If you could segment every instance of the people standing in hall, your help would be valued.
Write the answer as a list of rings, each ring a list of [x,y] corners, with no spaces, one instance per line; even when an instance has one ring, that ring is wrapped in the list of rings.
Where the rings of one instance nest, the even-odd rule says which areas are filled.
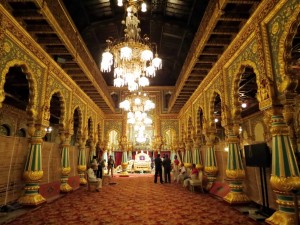
[[[103,170],[105,166],[105,160],[100,158],[99,158],[98,162],[98,166],[97,175],[96,174],[97,178],[101,178],[102,180],[103,174]]]
[[[162,178],[165,183],[164,179],[165,177],[165,171],[163,166],[162,168]],[[165,154],[163,154],[162,160],[162,164],[165,159]]]
[[[174,156],[173,167],[173,180],[176,181],[179,173],[179,160],[177,159],[177,155]]]
[[[158,154],[154,161],[155,165],[155,170],[154,183],[157,183],[157,177],[159,173],[160,179],[160,183],[163,184],[162,175],[162,159],[160,158],[160,154]]]
[[[108,160],[108,170],[107,174],[109,175],[110,170],[111,172],[111,177],[113,177],[114,166],[115,162],[111,155],[110,156]]]
[[[167,154],[166,153],[165,158],[162,163],[164,168],[164,182],[167,183],[171,183],[171,174],[170,176],[171,170],[171,161]]]
[[[96,176],[93,169],[92,168],[92,163],[89,167],[89,169],[87,171],[88,182],[97,182],[96,189],[99,193],[100,189],[101,187],[102,189],[102,179],[96,177]]]

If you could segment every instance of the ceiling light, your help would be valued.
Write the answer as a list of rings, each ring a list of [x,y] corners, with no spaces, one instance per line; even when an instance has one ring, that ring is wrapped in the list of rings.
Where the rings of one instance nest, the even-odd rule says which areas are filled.
[[[101,66],[101,71],[106,73],[111,71],[111,67],[114,66],[114,87],[122,87],[127,85],[129,91],[137,91],[141,85],[141,87],[149,86],[149,77],[156,77],[156,71],[162,68],[162,60],[158,57],[156,44],[151,42],[147,35],[140,37],[141,30],[139,26],[140,22],[137,16],[138,7],[143,11],[146,11],[147,6],[143,1],[141,6],[137,5],[142,1],[132,0],[128,0],[127,14],[126,19],[121,23],[125,25],[125,34],[123,38],[119,40],[108,39],[107,41],[108,47],[102,55]],[[122,6],[124,2],[118,0],[118,5]],[[154,54],[153,51],[155,51],[155,58],[153,58]]]

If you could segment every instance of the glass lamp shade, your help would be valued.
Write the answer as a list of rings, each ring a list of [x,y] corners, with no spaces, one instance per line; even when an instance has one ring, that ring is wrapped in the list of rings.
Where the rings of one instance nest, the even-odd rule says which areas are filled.
[[[111,70],[111,65],[108,65],[110,64],[105,61],[102,61],[101,64],[101,72],[110,72]]]
[[[139,79],[139,85],[143,87],[148,86],[149,86],[150,82],[149,84],[149,79],[147,77],[143,76]]]
[[[147,6],[145,2],[144,1],[141,5],[141,10],[142,12],[146,12],[147,10]]]
[[[130,82],[132,83],[128,83],[128,90],[131,92],[138,90],[138,84],[135,82]]]
[[[147,125],[151,125],[152,123],[152,119],[151,119],[148,117],[147,116],[144,120],[144,123]]]
[[[117,5],[121,7],[122,5],[123,7],[123,1],[122,0],[118,0],[118,1]]]
[[[152,60],[152,64],[156,70],[162,69],[162,60],[159,58],[158,57],[156,53],[156,57]]]
[[[155,77],[155,68],[152,66],[148,66],[146,69],[146,76],[151,77]]]
[[[123,73],[123,69],[120,67],[116,67],[114,70],[114,76],[115,78],[120,77],[121,77]]]
[[[151,50],[145,49],[147,50],[142,51],[141,56],[141,60],[144,61],[149,61],[153,59],[153,54]]]
[[[129,111],[130,109],[130,101],[126,99],[127,100],[125,100],[121,102],[120,103],[120,108],[124,109],[125,111]]]
[[[135,118],[129,118],[127,121],[128,124],[135,124]]]
[[[132,56],[132,49],[127,46],[124,47],[120,49],[120,57],[122,60],[126,60],[127,61],[131,60]]]
[[[136,105],[140,105],[142,102],[140,98],[138,97],[137,96],[134,100],[134,102]]]
[[[114,86],[116,87],[120,87],[124,86],[124,80],[122,78],[118,77],[114,79]]]

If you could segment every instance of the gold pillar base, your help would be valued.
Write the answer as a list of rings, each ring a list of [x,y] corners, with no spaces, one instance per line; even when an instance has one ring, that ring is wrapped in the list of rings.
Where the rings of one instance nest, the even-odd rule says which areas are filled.
[[[129,175],[127,171],[124,172],[122,171],[119,176],[120,177],[129,177]]]
[[[265,220],[265,221],[267,224],[276,225],[294,225],[295,223],[295,213],[287,213],[280,211],[276,211],[273,215]]]
[[[46,202],[46,200],[43,196],[38,193],[34,194],[26,195],[26,194],[18,199],[18,201],[21,205],[36,206],[41,204],[45,202]]]
[[[63,183],[65,184],[61,184],[60,187],[60,191],[64,193],[66,193],[71,191],[74,189],[67,183]]]
[[[196,168],[199,170],[203,170],[204,166],[201,164],[196,164]]]
[[[250,200],[247,195],[242,192],[232,192],[232,191],[228,193],[223,199],[227,202],[231,204],[241,204],[250,202]]]
[[[87,180],[83,177],[84,178],[80,178],[80,185],[86,185],[87,184]]]

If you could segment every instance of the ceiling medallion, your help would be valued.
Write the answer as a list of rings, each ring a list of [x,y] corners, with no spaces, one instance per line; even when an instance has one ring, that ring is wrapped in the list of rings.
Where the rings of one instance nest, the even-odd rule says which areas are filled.
[[[121,22],[125,25],[124,33],[125,33],[123,38],[119,40],[114,40],[110,38],[106,41],[108,45],[102,56],[101,67],[101,72],[110,72],[113,64],[114,72],[114,86],[119,87],[128,86],[128,91],[137,91],[141,87],[149,86],[149,78],[156,76],[156,71],[162,68],[162,60],[158,57],[157,50],[157,45],[151,41],[147,35],[140,37],[141,30],[139,26],[140,22],[137,16],[138,10],[140,7],[143,12],[146,11],[146,5],[143,1],[133,0],[128,0],[126,9],[127,13],[126,19]],[[123,1],[118,0],[118,5],[123,7]],[[155,55],[153,52],[154,49]]]

